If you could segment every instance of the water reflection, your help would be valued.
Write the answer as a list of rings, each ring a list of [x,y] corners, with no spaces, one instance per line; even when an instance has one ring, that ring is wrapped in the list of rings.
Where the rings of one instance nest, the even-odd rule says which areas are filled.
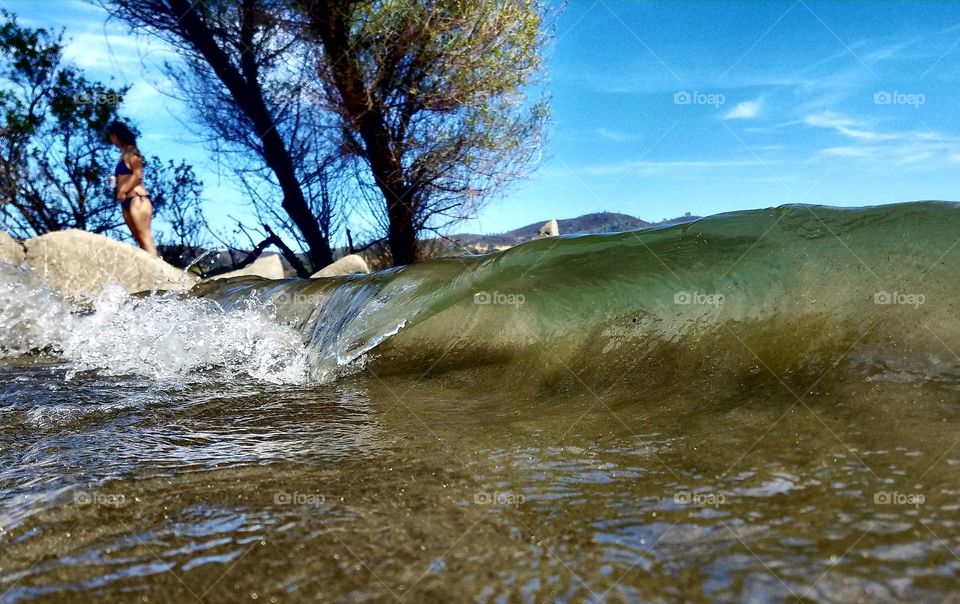
[[[74,378],[69,389],[50,388],[50,384],[62,384],[64,368],[47,364],[2,382],[0,394],[0,483],[7,495],[0,506],[0,527],[9,532],[33,512],[58,503],[72,489],[89,489],[111,480],[123,480],[131,476],[172,476],[183,472],[282,462],[329,464],[348,457],[360,458],[377,454],[389,444],[362,388],[346,385],[317,387],[264,387],[249,383],[162,386],[124,378]]]
[[[591,392],[572,392],[547,398],[522,391],[478,393],[449,381],[359,378],[319,388],[267,386],[245,383],[161,388],[130,381],[76,383],[75,398],[41,404],[49,379],[5,380],[2,416],[4,508],[0,585],[9,602],[82,590],[92,597],[145,593],[156,599],[228,598],[377,600],[580,601],[942,599],[960,587],[960,523],[956,518],[960,463],[951,452],[960,410],[944,403],[946,388],[887,384],[879,398],[873,384],[834,383],[801,408],[789,394],[764,385],[735,401],[613,390],[600,405]],[[37,412],[59,406],[79,413]],[[907,401],[915,413],[900,412]]]

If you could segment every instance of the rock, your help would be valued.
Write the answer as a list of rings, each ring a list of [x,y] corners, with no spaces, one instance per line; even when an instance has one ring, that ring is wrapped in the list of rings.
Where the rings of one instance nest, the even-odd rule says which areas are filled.
[[[360,273],[370,273],[366,263],[362,257],[356,254],[352,254],[343,257],[312,275],[311,278],[315,278],[341,276]]]
[[[165,290],[189,290],[197,281],[195,277],[140,249],[105,236],[74,229],[48,233],[24,242],[26,263],[30,266],[54,288],[69,297],[83,299],[98,294],[107,284],[116,283],[132,293],[151,290],[155,288]]]
[[[252,276],[261,277],[267,279],[281,279],[285,278],[283,266],[279,255],[273,254],[260,256],[251,264],[243,268],[211,277],[211,279],[226,279],[235,277]]]
[[[559,229],[557,221],[554,218],[542,225],[534,239],[559,236]]]
[[[4,232],[0,230],[0,262],[5,262],[17,266],[23,263],[25,259],[25,252],[22,243],[14,239]]]

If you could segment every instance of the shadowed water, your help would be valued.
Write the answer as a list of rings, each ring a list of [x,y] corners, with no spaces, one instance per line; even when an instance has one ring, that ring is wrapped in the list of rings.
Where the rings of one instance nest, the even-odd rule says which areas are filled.
[[[130,298],[109,291],[88,311],[73,311],[25,273],[7,267],[0,290],[3,360],[0,369],[0,601],[88,599],[167,601],[572,601],[945,601],[960,590],[960,469],[956,298],[957,207],[933,202],[850,211],[796,207],[723,216],[656,232],[535,242],[496,256],[437,262],[351,280],[227,283],[185,297]]]

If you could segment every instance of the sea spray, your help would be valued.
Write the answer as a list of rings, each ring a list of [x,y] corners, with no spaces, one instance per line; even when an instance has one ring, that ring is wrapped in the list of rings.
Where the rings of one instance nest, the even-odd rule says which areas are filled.
[[[65,323],[74,309],[41,280],[35,271],[0,262],[0,357],[21,355],[39,351],[52,346],[62,338]]]
[[[266,382],[292,384],[302,383],[307,379],[308,369],[303,341],[298,332],[273,320],[270,307],[253,295],[246,297],[244,304],[228,313],[214,301],[167,293],[133,297],[118,286],[108,286],[94,299],[89,309],[74,308],[40,281],[32,271],[0,264],[0,354],[8,357],[44,351],[70,363],[70,378],[81,371],[95,370],[107,375],[136,375],[160,380],[188,378],[199,381],[208,373],[215,373],[218,379],[232,375],[243,375]]]
[[[198,376],[210,371],[230,375],[246,375],[259,380],[278,383],[300,383],[306,379],[307,371],[301,339],[295,331],[272,321],[268,311],[255,297],[249,298],[244,308],[227,314],[215,302],[180,297],[168,294],[141,298],[131,297],[117,287],[107,289],[94,302],[94,312],[78,318],[79,323],[60,343],[64,356],[72,360],[76,370],[97,369],[109,374],[136,374],[160,379],[175,376]]]

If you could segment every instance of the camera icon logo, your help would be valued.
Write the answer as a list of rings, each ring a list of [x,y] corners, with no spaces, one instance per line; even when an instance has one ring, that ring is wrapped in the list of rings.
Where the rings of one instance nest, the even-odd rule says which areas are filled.
[[[489,305],[491,302],[491,295],[487,292],[481,291],[474,294],[474,303],[480,305]]]
[[[873,96],[874,104],[881,105],[888,105],[892,103],[892,94],[887,91],[876,91]]]
[[[884,291],[874,293],[874,304],[881,305],[890,305],[893,301],[893,296],[891,293]]]
[[[679,91],[674,94],[673,99],[674,104],[681,105],[687,105],[691,104],[692,100],[692,96],[689,92],[683,91]]]
[[[685,291],[681,291],[674,294],[674,303],[682,305],[688,305],[692,303],[692,297],[691,293]]]

